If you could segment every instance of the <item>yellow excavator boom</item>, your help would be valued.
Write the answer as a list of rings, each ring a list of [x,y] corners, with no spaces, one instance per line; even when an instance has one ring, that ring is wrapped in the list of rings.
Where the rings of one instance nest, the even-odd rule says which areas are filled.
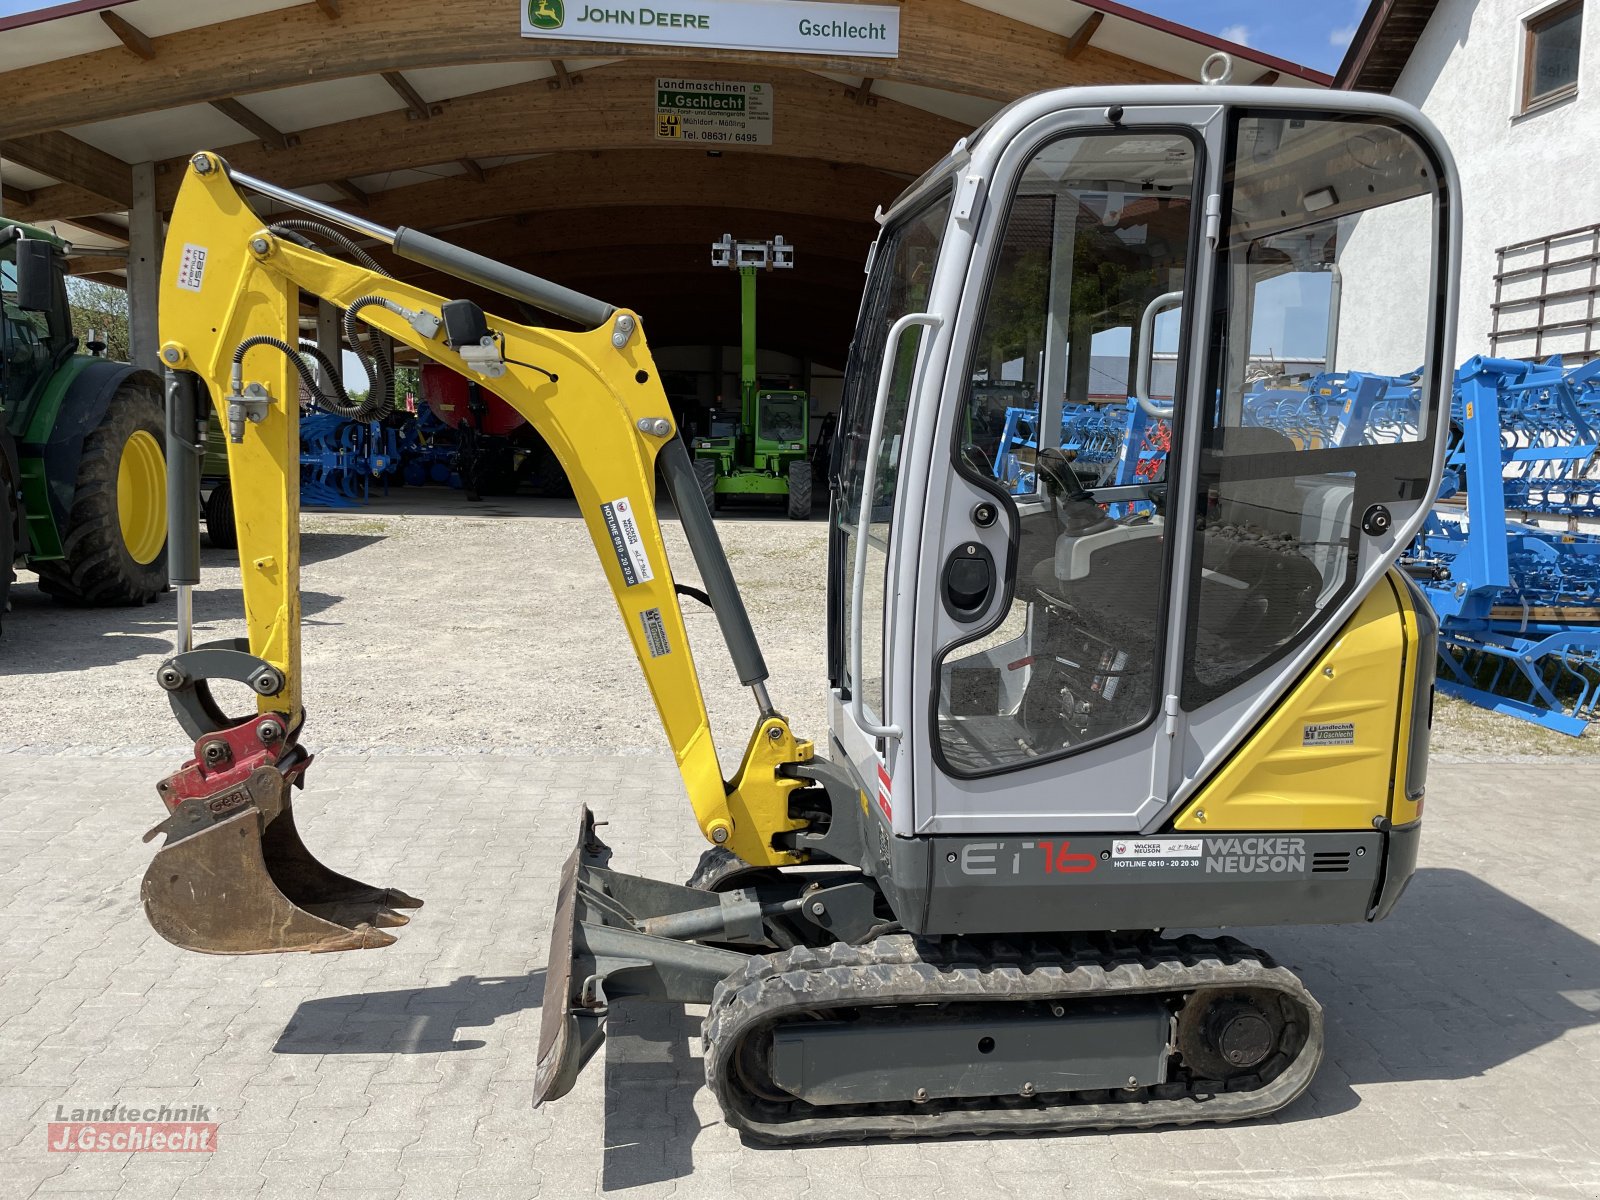
[[[444,319],[448,299],[360,264],[340,260],[272,227],[252,210],[222,159],[195,155],[177,199],[161,280],[161,355],[171,381],[192,374],[230,427],[228,451],[249,642],[259,716],[273,715],[291,743],[303,720],[300,634],[298,502],[300,391],[296,365],[300,297],[308,294],[358,314],[371,329],[472,380],[486,382],[546,440],[567,474],[705,837],[755,865],[799,862],[799,855],[772,847],[772,835],[802,825],[788,816],[788,794],[802,783],[779,772],[784,765],[811,759],[812,745],[798,740],[767,700],[759,654],[750,644],[761,678],[752,681],[760,711],[737,775],[723,779],[659,521],[655,486],[658,459],[685,453],[638,315],[618,309],[599,327],[575,333],[534,327],[485,313],[478,316],[484,337],[452,345]],[[688,505],[704,506],[697,490],[685,488],[674,498],[684,519],[703,517],[691,542],[701,563],[725,564],[708,514],[682,511]],[[177,701],[197,684],[186,632],[160,680]],[[728,576],[730,586],[711,596],[725,631],[731,620],[749,630]],[[203,789],[208,779],[164,791],[168,800]],[[180,471],[174,489],[193,489],[193,473]],[[439,242],[402,230],[437,254]],[[196,741],[223,732],[202,727]]]

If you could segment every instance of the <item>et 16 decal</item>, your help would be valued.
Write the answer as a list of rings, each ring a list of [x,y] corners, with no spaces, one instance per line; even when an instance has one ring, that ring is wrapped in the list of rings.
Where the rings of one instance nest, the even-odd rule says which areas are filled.
[[[1051,841],[1009,843],[1001,842],[970,843],[962,847],[959,856],[959,866],[962,873],[971,876],[1020,875],[1041,872],[1046,875],[1082,874],[1094,871],[1099,866],[1096,854],[1071,851],[1071,841]]]

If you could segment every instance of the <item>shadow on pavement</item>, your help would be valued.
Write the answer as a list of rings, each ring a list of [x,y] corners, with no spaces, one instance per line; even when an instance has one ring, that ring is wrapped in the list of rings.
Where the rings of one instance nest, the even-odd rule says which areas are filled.
[[[1349,1110],[1361,1103],[1351,1085],[1395,1081],[1470,1079],[1556,1040],[1574,1029],[1600,1024],[1600,946],[1466,871],[1444,868],[1419,869],[1392,917],[1378,925],[1259,931],[1252,937],[1300,975],[1324,1007],[1327,1042],[1325,1065],[1305,1095],[1278,1118],[1286,1122]]]
[[[499,977],[461,976],[448,985],[314,999],[301,1003],[273,1047],[275,1054],[417,1054],[481,1049],[486,1043],[479,1039],[458,1039],[461,1029],[491,1026],[498,1018],[539,1006],[543,990],[544,969],[519,976]]]
[[[692,1147],[700,1123],[692,1105],[702,1077],[698,1062],[689,1055],[688,1038],[698,1035],[700,1021],[687,1015],[682,1006],[641,1004],[613,1009],[604,1054],[606,1106],[603,1189],[611,1191],[687,1176],[693,1170]],[[462,1029],[490,1027],[501,1017],[541,1007],[545,971],[540,969],[521,976],[497,977],[462,976],[447,985],[305,1000],[296,1010],[272,1049],[279,1054],[426,1054],[476,1050],[487,1045],[481,1038],[460,1038]]]
[[[602,1166],[602,1191],[610,1192],[685,1177],[693,1172],[692,1149],[701,1126],[693,1101],[704,1079],[701,1062],[689,1055],[689,1039],[700,1035],[701,1019],[689,1016],[682,1006],[663,1004],[618,1005],[609,1019],[605,1055],[605,1148]]]
[[[1380,925],[1233,931],[1299,973],[1326,1010],[1327,1056],[1307,1095],[1270,1120],[1298,1122],[1353,1109],[1362,1101],[1352,1085],[1397,1081],[1468,1079],[1483,1074],[1578,1029],[1600,1023],[1600,946],[1465,871],[1435,868],[1418,871],[1394,918]],[[700,1020],[677,1005],[621,1004],[612,1009],[605,1050],[606,1100],[603,1190],[612,1191],[688,1176],[700,1123],[693,1101],[703,1084],[701,1062],[689,1053],[689,1039],[698,1035]],[[302,1004],[274,1048],[279,1053],[428,1053],[478,1048],[484,1041],[457,1039],[460,1028],[490,1026],[499,1017],[541,1004],[543,970],[525,976],[459,979],[447,986],[313,1000]]]
[[[146,654],[167,654],[172,648],[176,617],[174,600],[170,592],[146,606],[118,608],[75,608],[56,603],[31,584],[13,588],[11,613],[6,616],[4,640],[0,642],[0,672],[7,674],[43,674],[116,664]],[[244,619],[243,596],[239,587],[199,589],[193,598],[196,624]],[[302,591],[302,612],[310,616],[332,606],[344,597],[324,592]],[[213,640],[204,630],[198,630],[197,641]]]

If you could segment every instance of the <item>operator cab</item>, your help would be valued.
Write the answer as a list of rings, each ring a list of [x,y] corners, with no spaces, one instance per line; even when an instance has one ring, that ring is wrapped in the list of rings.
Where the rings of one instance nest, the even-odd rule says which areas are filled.
[[[1077,92],[1073,110],[1049,94],[1007,108],[897,202],[877,242],[848,376],[832,488],[831,652],[834,731],[862,778],[892,777],[894,832],[1156,828],[1233,747],[1246,713],[1265,711],[1352,613],[1425,514],[1446,338],[1439,332],[1447,296],[1436,262],[1452,218],[1442,165],[1395,105],[1357,114],[1319,112],[1307,96],[1262,109],[1260,92],[1180,87],[1163,103],[1091,105]],[[1350,418],[1323,401],[1355,371],[1411,380],[1410,401]]]

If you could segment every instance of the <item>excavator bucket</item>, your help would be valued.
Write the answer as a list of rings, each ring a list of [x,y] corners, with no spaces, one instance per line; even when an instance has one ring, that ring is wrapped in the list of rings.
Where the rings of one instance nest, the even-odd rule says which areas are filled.
[[[396,940],[386,929],[408,924],[409,918],[396,910],[420,907],[422,902],[397,890],[372,887],[327,868],[305,848],[295,824],[290,789],[310,759],[296,746],[278,762],[258,758],[231,771],[203,772],[198,758],[159,786],[170,816],[144,836],[146,842],[163,833],[167,839],[147,869],[140,892],[147,918],[160,935],[180,948],[216,954],[251,954],[299,951],[324,952],[385,946]]]

